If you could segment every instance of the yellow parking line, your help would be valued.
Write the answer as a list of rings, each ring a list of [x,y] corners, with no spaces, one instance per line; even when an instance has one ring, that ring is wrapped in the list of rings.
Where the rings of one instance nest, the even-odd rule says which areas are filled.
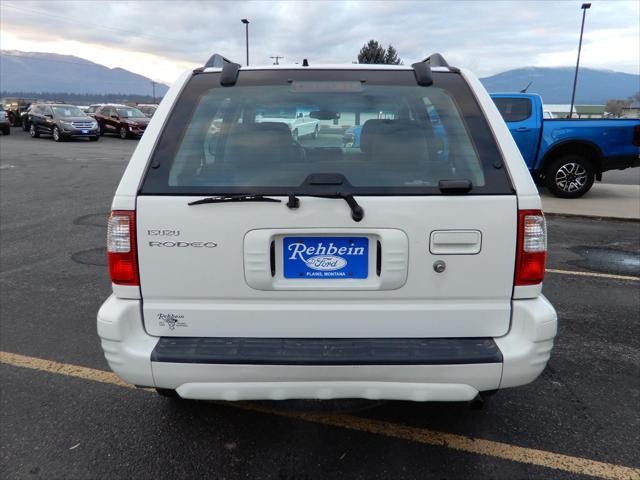
[[[477,454],[589,476],[614,480],[640,480],[640,469],[613,464],[536,449],[517,446],[505,443],[403,425],[342,414],[328,414],[299,412],[275,409],[245,402],[228,403],[223,401],[216,403],[249,411],[268,414],[389,437]],[[134,387],[122,381],[113,373],[95,369],[62,363],[6,352],[0,352],[0,363],[20,367],[130,388]]]
[[[579,271],[573,271],[554,269],[546,269],[546,273],[551,273],[567,275],[584,276],[610,279],[619,280],[636,281],[640,281],[640,277],[600,273]]]

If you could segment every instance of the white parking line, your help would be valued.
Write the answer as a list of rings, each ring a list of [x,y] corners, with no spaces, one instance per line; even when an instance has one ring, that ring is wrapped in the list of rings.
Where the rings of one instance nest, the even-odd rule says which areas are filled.
[[[640,281],[640,277],[610,274],[598,273],[594,272],[574,271],[563,270],[555,269],[546,269],[546,273],[550,273],[568,275],[582,276],[591,277],[611,279],[615,280],[636,281]]]

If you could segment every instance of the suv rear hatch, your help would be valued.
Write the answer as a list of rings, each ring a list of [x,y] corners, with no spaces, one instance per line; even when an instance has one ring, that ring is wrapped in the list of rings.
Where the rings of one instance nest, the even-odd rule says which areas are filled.
[[[417,87],[412,70],[344,71],[315,70],[241,71],[235,87],[220,87],[220,73],[195,74],[181,94],[158,141],[137,200],[136,217],[138,257],[145,329],[152,335],[199,337],[309,337],[332,338],[367,337],[490,337],[504,335],[509,327],[516,247],[517,200],[484,117],[461,75],[451,72],[434,72],[433,86]],[[299,112],[310,127],[306,136],[294,131],[286,116],[292,111]],[[354,214],[354,207],[362,207],[363,219]]]

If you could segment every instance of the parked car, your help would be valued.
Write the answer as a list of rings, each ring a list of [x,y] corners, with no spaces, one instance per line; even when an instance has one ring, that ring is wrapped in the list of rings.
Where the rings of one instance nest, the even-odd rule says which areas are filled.
[[[98,104],[93,104],[89,106],[85,112],[86,113],[90,116],[94,117],[95,112],[101,107],[106,104],[100,103]]]
[[[21,126],[21,114],[26,111],[31,104],[37,101],[37,99],[8,97],[2,99],[2,107],[6,113],[9,122],[11,126]]]
[[[588,192],[596,179],[601,181],[603,172],[616,169],[621,170],[632,167],[640,166],[640,119],[548,119],[543,117],[543,109],[541,97],[535,94],[512,94],[506,93],[491,95],[516,142],[528,167],[536,181],[546,186],[553,195],[564,198],[577,198]]]
[[[136,107],[149,118],[152,118],[154,114],[158,107],[158,105],[156,104],[137,104]]]
[[[541,293],[546,254],[546,228],[537,189],[502,118],[482,84],[467,70],[449,67],[439,54],[412,65],[307,66],[244,68],[215,54],[205,67],[183,73],[168,92],[156,114],[156,129],[147,131],[131,158],[116,191],[108,224],[107,251],[113,293],[98,311],[97,328],[107,361],[115,373],[133,385],[156,388],[160,394],[195,399],[365,398],[422,401],[471,401],[483,392],[530,383],[544,370],[557,328],[556,312]],[[359,149],[343,148],[341,134],[323,136],[322,142],[298,134],[297,142],[285,122],[265,120],[264,110],[310,111],[309,118],[346,118],[362,111],[371,114],[362,127]],[[429,104],[437,111],[442,130],[449,138],[447,160],[438,160],[439,141],[433,138],[434,121],[427,111]],[[374,118],[378,111],[390,112],[383,118]]]
[[[9,122],[5,111],[0,109],[0,130],[4,135],[8,135],[11,133],[10,124]]]
[[[115,134],[119,136],[123,139],[132,138],[138,138],[143,135],[150,120],[138,108],[114,104],[108,104],[100,107],[96,110],[93,116],[98,122],[101,134]]]
[[[319,132],[319,123],[318,119],[310,118],[310,111],[298,111],[294,108],[287,106],[279,106],[277,107],[270,107],[264,108],[258,111],[256,117],[256,122],[276,122],[285,124],[292,133],[294,139],[309,135],[316,139]]]
[[[29,105],[27,109],[20,114],[20,123],[22,130],[26,132],[30,131],[30,114],[34,106],[38,104],[47,104],[51,105],[54,104],[58,104],[67,105],[66,102],[60,101],[45,101],[37,100]]]
[[[40,103],[30,106],[28,117],[29,130],[31,137],[36,138],[42,134],[51,135],[53,140],[58,142],[74,138],[88,138],[92,141],[97,141],[99,138],[99,131],[97,122],[77,107],[72,105],[55,103]]]

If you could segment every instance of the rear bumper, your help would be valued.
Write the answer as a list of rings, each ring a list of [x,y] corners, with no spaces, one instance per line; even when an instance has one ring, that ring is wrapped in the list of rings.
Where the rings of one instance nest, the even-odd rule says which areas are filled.
[[[529,300],[514,300],[511,330],[503,337],[491,339],[407,339],[404,345],[401,339],[389,340],[399,346],[390,350],[377,349],[365,343],[371,339],[334,340],[313,340],[315,347],[299,349],[296,340],[246,340],[242,346],[237,338],[220,343],[212,349],[209,341],[200,339],[164,339],[148,335],[143,328],[140,301],[119,299],[111,296],[98,312],[98,331],[106,358],[112,370],[124,380],[137,385],[174,389],[184,398],[230,400],[312,398],[322,399],[341,398],[391,399],[421,401],[461,401],[473,399],[479,392],[526,384],[534,380],[546,366],[556,333],[557,323],[555,310],[543,296]],[[325,342],[320,349],[326,353],[314,355],[313,350],[319,351],[319,342]],[[327,349],[335,351],[337,355],[327,354]],[[385,339],[375,339],[377,346]],[[283,347],[283,341],[294,349]],[[269,356],[277,361],[267,363]],[[217,348],[222,344],[231,348]]]

